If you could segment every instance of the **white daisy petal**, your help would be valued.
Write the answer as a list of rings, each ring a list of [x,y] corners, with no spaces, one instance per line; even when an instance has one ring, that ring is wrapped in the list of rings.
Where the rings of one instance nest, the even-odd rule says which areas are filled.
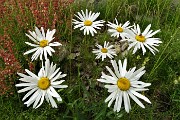
[[[51,50],[48,49],[48,47],[43,48],[46,50],[49,56],[52,56]]]
[[[33,103],[34,100],[35,102],[35,100],[39,94],[40,90],[39,89],[29,98],[30,99],[23,104],[28,104],[26,105],[30,104],[29,105]]]
[[[130,89],[131,93],[132,93],[136,96],[140,98],[149,103],[151,103],[149,99],[146,97],[135,91],[131,90]]]
[[[49,78],[50,79],[51,79],[57,74],[60,69],[59,67]]]
[[[59,81],[51,82],[51,85],[59,85],[65,81],[66,80],[61,80]]]
[[[38,76],[33,73],[27,69],[24,70],[32,77],[38,79]]]
[[[24,55],[31,53],[39,49],[37,46],[36,48],[34,48],[24,53]]]
[[[28,105],[26,106],[29,107],[34,101],[35,103],[36,98],[33,99],[27,103],[23,103]]]
[[[23,101],[33,93],[39,88],[35,88],[31,89],[23,98],[22,101]]]
[[[146,36],[146,38],[147,38],[151,37],[161,31],[159,30],[156,31]]]
[[[19,73],[17,74],[23,78],[18,79],[21,81],[25,82],[36,83],[38,81],[36,79],[30,76],[24,75],[26,74]]]
[[[36,85],[35,83],[19,83],[21,84],[17,84],[14,86],[19,87],[32,86],[32,87]]]
[[[49,35],[47,32],[46,37],[46,39],[50,42],[54,39],[53,35],[55,34],[56,30],[57,29],[53,29],[53,30],[49,32]]]
[[[146,28],[142,34],[144,36],[146,36],[151,27],[151,24],[149,24]]]
[[[38,57],[39,57],[41,49],[40,47],[38,50],[37,48],[37,51],[32,55],[31,59],[32,61]]]
[[[36,99],[33,105],[33,109],[34,107],[35,109],[42,96],[42,94],[40,92]]]
[[[121,90],[119,93],[119,100],[117,105],[118,107],[117,108],[117,112],[119,112],[121,108],[122,103],[122,99],[123,95],[122,97],[123,92]]]
[[[139,24],[137,24],[137,31],[139,36],[141,34],[141,30],[140,29]]]
[[[47,46],[45,47],[51,51],[51,52],[55,52],[55,50],[49,46]]]
[[[38,40],[35,39],[36,37],[33,38],[33,37],[25,33],[26,36],[30,38],[28,39],[31,39],[33,42],[38,43]]]
[[[114,107],[113,111],[117,111],[118,106],[116,105],[118,105],[119,97],[119,91],[116,95],[116,98]]]
[[[50,103],[50,101],[48,97],[48,94],[45,94],[45,98],[48,103]]]
[[[107,66],[106,67],[106,68],[112,76],[116,79],[118,79],[111,69]]]
[[[56,91],[51,85],[50,87],[49,87],[53,94],[55,96],[59,97],[59,95]]]
[[[127,98],[127,93],[125,92],[123,92],[123,97],[125,108],[126,112],[129,113],[129,106],[128,102],[129,102]]]
[[[108,107],[110,107],[112,103],[115,99],[116,97],[117,91],[115,91],[115,93],[113,94],[115,94],[111,99],[108,104]]]
[[[48,78],[55,72],[56,68],[56,63],[54,66],[53,63],[51,63],[52,67],[51,65],[50,67],[48,75]]]
[[[18,91],[18,93],[26,92],[27,91],[34,88],[35,87],[30,86],[25,88],[24,88]]]
[[[126,76],[125,75],[127,71],[126,69],[127,65],[127,59],[125,59],[123,63],[123,66],[121,72],[122,70],[121,74],[122,76]]]
[[[44,33],[44,29],[45,28],[41,27],[42,34],[44,41],[46,39],[45,32]]]
[[[38,47],[40,45],[30,43],[28,42],[24,42],[27,44],[34,47]]]
[[[65,85],[53,85],[54,88],[67,88],[69,86]]]
[[[140,106],[143,108],[145,108],[145,107],[134,95],[130,92],[128,92],[128,93],[133,100]]]
[[[140,43],[143,53],[143,56],[145,54],[146,50],[143,44],[144,43]]]
[[[47,51],[44,49],[43,51],[45,60],[47,60],[48,59],[47,55]]]
[[[61,100],[62,102],[62,100],[61,96],[60,96],[56,98],[58,102],[59,101],[60,102]]]
[[[58,75],[60,76],[56,79],[58,79],[62,78],[68,75],[66,74],[61,74],[63,75]]]
[[[42,40],[43,38],[43,37],[40,31],[37,27],[35,27],[35,31],[38,37],[39,36]]]
[[[63,45],[61,43],[57,42],[52,42],[54,43],[50,43],[49,46],[58,46]]]
[[[41,100],[38,106],[36,106],[36,108],[34,109],[36,109],[41,106],[44,100],[44,98],[46,93],[47,92],[43,91],[42,92]]]
[[[127,98],[129,109],[130,111],[131,109],[131,107],[129,95],[127,92]]]
[[[57,108],[57,104],[56,103],[50,94],[47,94],[51,104],[53,108]]]
[[[116,91],[112,92],[106,99],[105,102],[107,102],[113,98],[116,94]]]
[[[44,69],[42,67],[38,73],[38,77],[41,77],[39,78],[44,77],[43,71]]]
[[[121,76],[118,69],[117,64],[115,60],[111,60],[111,62],[115,71],[116,74],[119,79]]]
[[[145,66],[142,67],[134,72],[129,79],[135,78],[134,77],[145,69]]]

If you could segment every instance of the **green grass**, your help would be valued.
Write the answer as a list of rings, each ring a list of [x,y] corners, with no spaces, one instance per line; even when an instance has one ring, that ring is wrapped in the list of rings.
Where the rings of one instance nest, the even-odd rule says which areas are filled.
[[[141,50],[134,55],[129,54],[127,55],[128,61],[128,68],[136,66],[140,68],[145,60],[145,59],[149,59],[145,65],[146,67],[146,73],[141,79],[142,81],[151,83],[149,90],[144,93],[150,100],[153,104],[142,103],[146,106],[145,110],[141,108],[131,99],[132,110],[129,114],[125,112],[124,107],[119,113],[113,112],[113,107],[108,108],[106,103],[103,102],[109,94],[102,84],[98,83],[96,79],[100,78],[102,70],[106,72],[105,65],[112,66],[107,58],[103,63],[101,60],[95,60],[95,56],[92,52],[94,46],[97,41],[102,44],[105,40],[114,43],[116,38],[111,38],[109,34],[107,34],[107,27],[102,28],[94,37],[88,36],[84,36],[82,31],[72,29],[72,26],[67,26],[65,22],[62,24],[57,24],[56,29],[60,32],[61,36],[57,36],[65,46],[64,48],[67,53],[61,52],[58,54],[54,54],[53,58],[49,58],[60,67],[62,72],[67,74],[65,81],[69,88],[57,91],[63,97],[63,102],[58,104],[58,109],[52,109],[50,105],[45,101],[39,109],[33,109],[31,105],[28,109],[21,100],[24,94],[15,94],[7,98],[3,96],[0,97],[0,119],[6,120],[50,120],[48,119],[67,120],[92,120],[90,119],[101,120],[108,119],[115,120],[121,119],[142,120],[168,120],[172,119],[176,120],[179,119],[180,113],[180,89],[179,91],[180,84],[174,84],[174,80],[178,80],[180,76],[180,28],[180,3],[177,5],[170,0],[101,0],[98,2],[90,3],[86,4],[85,0],[78,5],[78,0],[76,2],[63,11],[67,18],[75,17],[69,11],[76,13],[82,9],[84,10],[87,8],[96,12],[101,12],[99,18],[108,21],[113,21],[115,17],[122,23],[129,20],[131,24],[138,23],[143,30],[148,24],[152,24],[152,29],[154,30],[161,29],[161,32],[155,36],[161,38],[163,43],[158,47],[159,51],[155,56],[148,51],[143,57]],[[27,62],[30,60],[31,55],[23,56],[23,53],[30,48],[23,42],[29,41],[25,34],[29,28],[32,31],[35,22],[32,17],[30,12],[27,9],[26,16],[30,15],[27,27],[28,29],[19,27],[14,17],[11,22],[13,27],[8,29],[11,39],[14,41],[17,52],[16,56],[22,65],[23,69],[28,68]],[[114,59],[124,59],[124,57],[120,54]],[[8,20],[4,23],[3,28],[7,27],[9,23]],[[13,16],[17,16],[15,11]],[[0,30],[2,35],[4,30]],[[77,52],[81,55],[76,56]],[[16,83],[18,80],[18,76],[15,81]],[[35,62],[36,66],[39,62]],[[17,88],[13,88],[16,92]]]

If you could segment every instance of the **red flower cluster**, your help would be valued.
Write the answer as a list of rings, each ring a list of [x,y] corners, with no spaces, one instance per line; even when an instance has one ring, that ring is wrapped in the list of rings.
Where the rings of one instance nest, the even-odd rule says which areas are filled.
[[[14,52],[15,50],[12,49],[14,46],[13,42],[8,35],[0,35],[0,61],[1,59],[0,64],[1,62],[0,69],[0,87],[1,85],[0,90],[0,95],[6,95],[8,96],[9,94],[13,94],[13,89],[12,89],[14,86],[15,79],[14,78],[17,72],[22,72],[21,66],[19,62],[15,57]]]
[[[64,12],[63,10],[72,3],[75,1],[73,0],[16,0],[16,2],[13,0],[9,0],[8,2],[4,0],[0,1],[0,16],[3,17],[7,17],[5,18],[11,19],[13,14],[15,14],[16,20],[18,23],[18,25],[26,29],[32,22],[35,22],[36,26],[39,27],[49,28],[54,29],[56,24],[59,23],[63,23],[62,18],[62,16],[64,20]]]

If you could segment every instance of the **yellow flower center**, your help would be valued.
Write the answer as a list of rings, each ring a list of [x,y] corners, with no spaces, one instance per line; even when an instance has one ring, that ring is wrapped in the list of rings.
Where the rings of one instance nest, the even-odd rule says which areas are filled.
[[[115,29],[119,32],[123,32],[123,28],[119,26]]]
[[[92,25],[92,21],[88,20],[85,20],[84,23],[85,26],[91,26]]]
[[[135,37],[137,41],[141,42],[145,42],[145,40],[146,40],[144,36],[140,35],[136,35],[136,37]]]
[[[46,47],[48,44],[48,40],[41,40],[40,43],[40,47]]]
[[[117,82],[117,84],[120,90],[125,91],[126,91],[130,88],[130,84],[131,85],[129,80],[127,78],[123,77],[124,78],[119,78]]]
[[[38,87],[43,90],[47,90],[45,89],[49,88],[50,84],[50,80],[48,78],[44,77],[40,78],[40,80],[38,82]]]
[[[103,53],[107,53],[109,51],[105,48],[102,48],[101,51]]]

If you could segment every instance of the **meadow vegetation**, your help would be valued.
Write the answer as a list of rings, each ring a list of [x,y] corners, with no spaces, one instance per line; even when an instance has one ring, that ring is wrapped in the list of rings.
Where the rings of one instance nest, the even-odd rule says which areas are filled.
[[[120,119],[145,120],[164,120],[179,119],[180,113],[180,63],[180,2],[173,0],[88,0],[49,0],[45,1],[41,0],[5,0],[0,3],[0,76],[1,77],[0,84],[0,118],[3,120],[11,120],[15,119],[20,120],[55,120],[71,119],[78,120],[116,120]],[[58,104],[58,109],[53,109],[46,101],[39,109],[33,109],[32,106],[28,107],[22,103],[23,94],[18,94],[15,85],[20,77],[15,73],[20,72],[24,72],[24,69],[29,69],[37,74],[40,68],[41,60],[31,61],[31,55],[24,56],[23,53],[31,48],[24,43],[30,39],[25,34],[30,30],[34,30],[34,26],[48,28],[57,30],[55,34],[55,41],[61,42],[63,46],[55,48],[56,51],[50,59],[60,67],[62,72],[68,74],[65,78],[68,88],[64,90],[59,89],[58,92],[64,100]],[[152,104],[143,103],[146,107],[144,110],[131,100],[132,109],[128,115],[123,108],[120,112],[113,112],[113,107],[108,108],[104,101],[109,94],[102,84],[96,80],[100,78],[102,70],[107,73],[105,66],[111,66],[110,59],[105,59],[102,63],[101,59],[95,61],[95,56],[92,52],[92,49],[95,48],[95,43],[103,44],[105,40],[115,45],[118,53],[114,60],[128,58],[128,68],[136,67],[139,68],[145,65],[146,72],[140,80],[151,83],[149,90],[143,93],[149,98]],[[138,23],[143,30],[147,25],[152,24],[152,29],[155,30],[161,29],[161,32],[156,35],[163,42],[158,48],[159,52],[154,55],[149,51],[143,56],[141,50],[134,54],[129,53],[124,55],[128,48],[122,44],[119,39],[113,38],[108,34],[106,25],[94,36],[84,36],[82,31],[73,28],[72,21],[78,11],[86,9],[100,13],[99,19],[113,22],[116,17],[122,24],[129,20],[131,24]]]

